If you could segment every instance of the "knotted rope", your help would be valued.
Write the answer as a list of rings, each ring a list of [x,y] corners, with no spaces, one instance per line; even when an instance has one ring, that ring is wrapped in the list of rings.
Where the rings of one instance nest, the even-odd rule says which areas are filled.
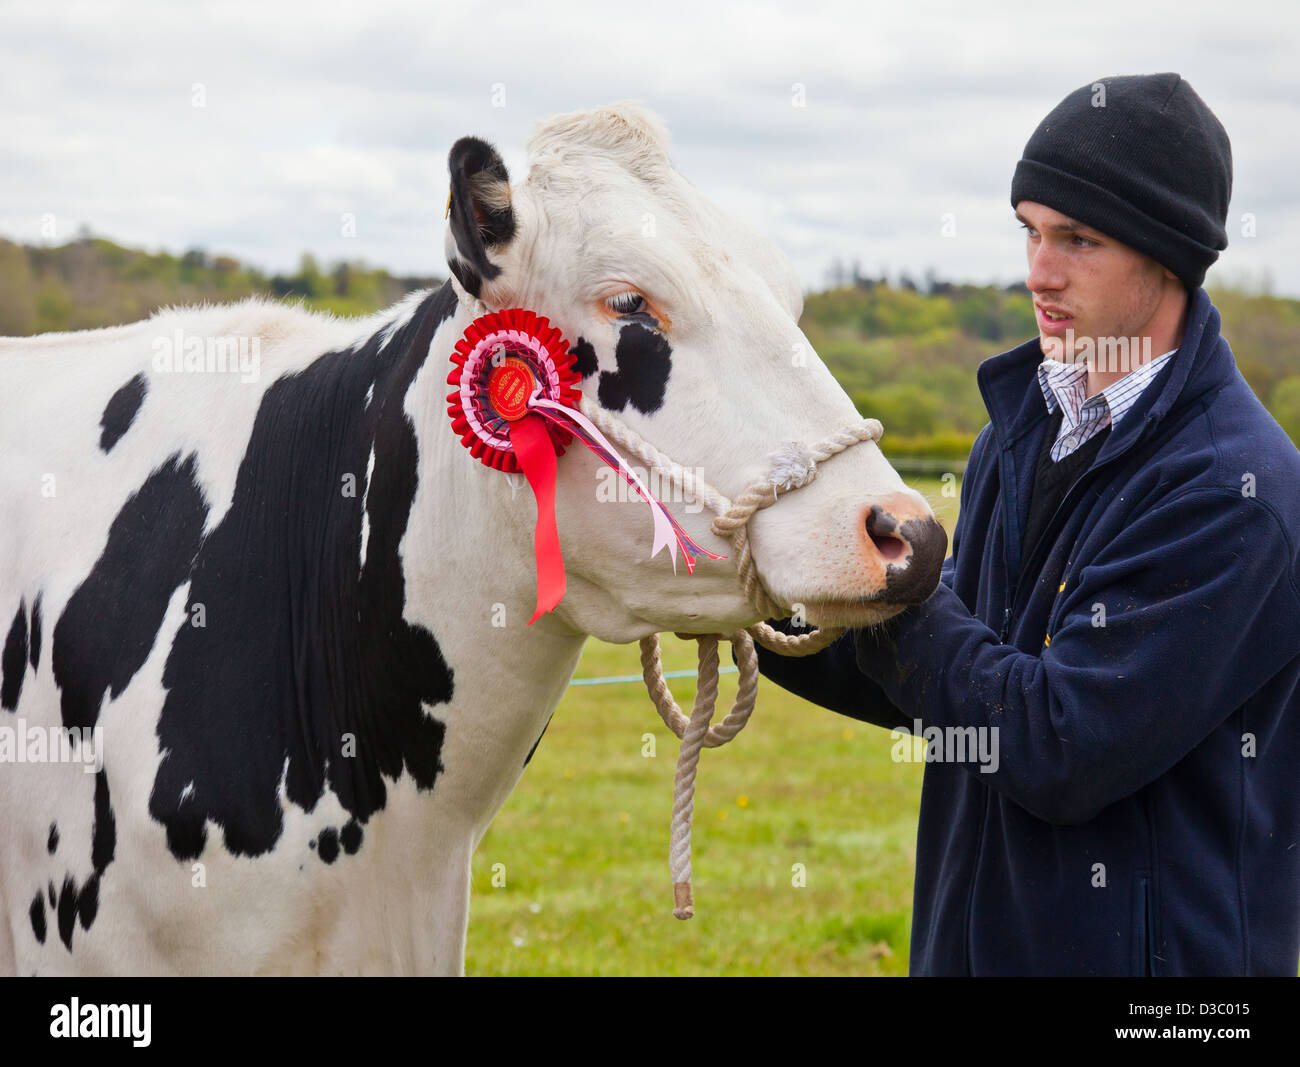
[[[645,685],[664,723],[682,742],[676,768],[670,844],[670,867],[673,881],[675,918],[686,919],[693,916],[691,841],[695,781],[701,748],[722,746],[732,740],[747,724],[757,696],[758,664],[754,641],[781,655],[800,657],[814,654],[834,642],[845,631],[837,628],[819,628],[802,635],[785,635],[762,621],[730,634],[677,634],[698,641],[697,691],[691,716],[687,719],[669,691],[663,673],[658,634],[640,639],[641,661]],[[776,504],[779,493],[795,490],[814,481],[819,465],[856,444],[880,439],[884,430],[879,420],[867,419],[843,429],[813,447],[790,442],[769,457],[769,472],[749,485],[734,502],[670,458],[585,396],[580,399],[583,413],[610,439],[716,513],[710,527],[716,535],[731,539],[739,580],[746,598],[763,618],[787,616],[791,607],[775,600],[760,579],[750,547],[749,522],[757,511]],[[733,643],[740,675],[738,691],[731,709],[719,725],[711,726],[718,692],[719,638]]]

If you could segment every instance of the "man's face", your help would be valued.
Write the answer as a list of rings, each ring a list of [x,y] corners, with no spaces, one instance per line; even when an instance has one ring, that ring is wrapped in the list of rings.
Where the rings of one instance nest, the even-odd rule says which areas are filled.
[[[1043,353],[1062,362],[1074,362],[1080,340],[1089,339],[1094,350],[1103,338],[1144,337],[1165,292],[1166,280],[1175,277],[1152,259],[1086,225],[1041,204],[1025,200],[1017,204],[1015,215],[1026,231],[1028,271],[1026,284],[1032,294]]]

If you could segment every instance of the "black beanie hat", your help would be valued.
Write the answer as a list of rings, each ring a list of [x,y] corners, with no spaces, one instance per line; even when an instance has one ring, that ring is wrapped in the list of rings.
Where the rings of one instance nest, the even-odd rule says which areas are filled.
[[[1012,180],[1012,208],[1025,200],[1041,203],[1147,255],[1178,276],[1191,291],[1201,287],[1207,269],[1227,246],[1225,227],[1232,182],[1231,146],[1225,129],[1191,86],[1176,73],[1104,78],[1073,91],[1042,121],[1027,143]]]

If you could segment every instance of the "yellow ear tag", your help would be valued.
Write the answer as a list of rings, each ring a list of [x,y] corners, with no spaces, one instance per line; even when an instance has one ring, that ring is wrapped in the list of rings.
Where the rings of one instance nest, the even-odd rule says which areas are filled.
[[[446,208],[444,214],[444,220],[449,216],[452,200],[452,195],[450,189],[449,191]]]

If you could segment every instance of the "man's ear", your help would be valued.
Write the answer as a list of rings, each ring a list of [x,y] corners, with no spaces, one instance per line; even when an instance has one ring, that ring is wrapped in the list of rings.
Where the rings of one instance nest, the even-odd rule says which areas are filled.
[[[492,281],[501,274],[501,269],[488,259],[487,248],[508,244],[516,234],[516,221],[512,206],[508,172],[501,158],[491,145],[476,137],[463,137],[454,144],[449,154],[450,190],[445,248],[449,268],[467,292],[478,299],[485,281]]]

